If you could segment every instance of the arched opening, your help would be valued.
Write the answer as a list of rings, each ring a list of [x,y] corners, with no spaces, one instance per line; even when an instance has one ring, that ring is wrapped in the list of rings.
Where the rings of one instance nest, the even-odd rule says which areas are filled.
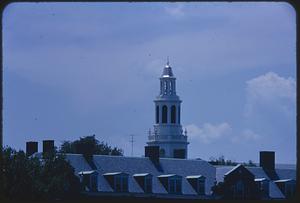
[[[167,94],[167,81],[165,81],[164,84],[164,94]]]
[[[176,123],[176,108],[174,104],[171,108],[171,123]]]
[[[180,106],[178,106],[178,122],[180,125]]]
[[[156,109],[156,123],[159,123],[159,106],[157,104]]]
[[[165,157],[165,151],[162,147],[159,151],[159,156],[161,157]]]
[[[165,104],[162,108],[162,123],[167,123],[167,116],[168,112],[167,107]]]

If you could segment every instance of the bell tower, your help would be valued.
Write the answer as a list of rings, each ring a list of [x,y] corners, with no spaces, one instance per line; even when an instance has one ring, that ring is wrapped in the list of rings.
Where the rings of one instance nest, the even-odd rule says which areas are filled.
[[[183,133],[183,132],[180,120],[180,113],[181,109],[180,106],[182,102],[179,97],[176,93],[176,79],[173,74],[172,68],[169,64],[169,61],[167,61],[162,74],[160,78],[160,92],[154,101],[155,105],[155,122],[153,131],[149,130],[148,141],[148,146],[159,146],[160,150],[160,157],[175,158],[187,158],[187,145],[189,144],[187,141],[187,132]]]

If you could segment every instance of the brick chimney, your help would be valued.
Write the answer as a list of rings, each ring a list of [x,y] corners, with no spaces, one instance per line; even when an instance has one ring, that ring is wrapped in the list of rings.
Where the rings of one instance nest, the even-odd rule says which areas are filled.
[[[274,170],[275,168],[275,152],[273,151],[260,151],[260,165],[263,169],[268,171],[269,170]]]
[[[150,160],[156,164],[160,163],[159,162],[159,146],[145,146],[145,157],[149,157]]]
[[[35,153],[38,152],[38,142],[30,141],[28,142],[26,142],[26,155],[29,156],[30,156]]]
[[[50,154],[54,152],[54,140],[43,140],[43,152],[44,156],[46,154]]]
[[[275,152],[273,151],[260,151],[260,167],[262,167],[265,172],[269,177],[272,180],[278,180],[279,178],[277,172],[276,174],[275,165]]]

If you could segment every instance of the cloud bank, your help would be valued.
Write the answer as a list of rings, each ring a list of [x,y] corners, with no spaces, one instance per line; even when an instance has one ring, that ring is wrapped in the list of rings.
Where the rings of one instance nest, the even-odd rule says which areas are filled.
[[[232,130],[231,126],[228,123],[224,122],[219,124],[204,123],[201,128],[194,124],[192,124],[185,126],[188,132],[188,137],[189,135],[190,139],[199,141],[205,143],[210,143],[223,137],[229,135]]]
[[[248,81],[247,82],[246,92],[247,94],[247,100],[245,108],[245,116],[248,117],[252,116],[254,114],[259,114],[263,112],[259,111],[262,109],[275,111],[283,114],[289,116],[295,111],[294,106],[295,108],[296,96],[296,82],[294,78],[290,77],[286,78],[282,77],[277,74],[273,72],[269,72],[259,76]]]

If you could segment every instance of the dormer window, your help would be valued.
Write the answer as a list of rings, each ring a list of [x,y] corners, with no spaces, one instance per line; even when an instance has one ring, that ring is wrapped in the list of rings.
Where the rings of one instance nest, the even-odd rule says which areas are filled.
[[[94,171],[82,171],[77,174],[79,175],[81,184],[82,184],[85,191],[97,191],[98,181],[98,172],[93,170]]]
[[[268,180],[265,178],[257,178],[256,180],[255,178],[255,182],[257,186],[257,187],[260,192],[262,196],[267,196],[268,198],[269,194],[269,180]]]
[[[187,180],[191,185],[197,194],[201,195],[205,195],[205,182],[206,178],[204,176],[200,175],[195,175],[191,176],[187,176],[186,178]]]
[[[182,177],[178,175],[174,174],[169,174],[167,175],[162,175],[158,176],[158,178],[164,187],[168,192],[168,193],[173,194],[181,194],[182,192]]]
[[[128,175],[127,173],[119,172],[115,172],[113,173],[106,173],[102,175],[106,178],[106,179],[112,188],[115,192],[128,192]]]
[[[292,179],[283,179],[275,181],[274,182],[285,196],[287,199],[291,198],[295,196],[296,188],[296,181]]]
[[[141,174],[134,174],[133,176],[134,178],[145,193],[152,193],[152,175],[148,173],[145,173]]]

